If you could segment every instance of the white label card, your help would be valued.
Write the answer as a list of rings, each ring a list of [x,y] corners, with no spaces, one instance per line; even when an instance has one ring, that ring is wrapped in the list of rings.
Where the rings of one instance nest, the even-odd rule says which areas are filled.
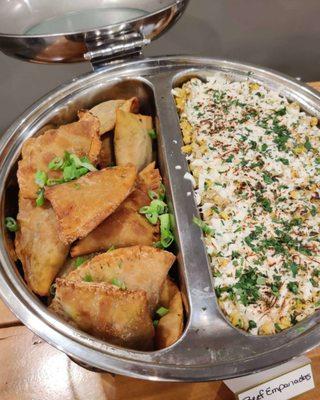
[[[290,399],[315,387],[312,373],[311,364],[308,364],[297,369],[262,384],[255,386],[255,387],[238,394],[238,400],[285,400]]]

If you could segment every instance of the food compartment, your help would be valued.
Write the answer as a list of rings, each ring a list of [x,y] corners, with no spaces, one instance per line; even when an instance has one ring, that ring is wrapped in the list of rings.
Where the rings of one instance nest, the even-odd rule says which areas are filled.
[[[156,110],[151,83],[142,78],[124,78],[101,81],[97,84],[63,97],[34,120],[28,131],[22,132],[20,138],[48,136],[49,140],[43,140],[39,147],[28,154],[37,161],[37,150],[42,154],[42,146],[47,146],[44,163],[55,165],[43,175],[43,170],[35,171],[34,178],[20,178],[20,188],[28,199],[20,201],[20,209],[26,206],[17,223],[25,229],[17,234],[20,248],[19,255],[23,262],[37,256],[32,253],[37,249],[41,253],[48,243],[46,232],[59,243],[60,253],[56,254],[51,242],[49,248],[55,256],[65,258],[64,267],[55,273],[61,279],[58,283],[59,301],[54,301],[50,309],[78,328],[92,325],[90,313],[94,306],[94,298],[101,308],[95,310],[100,316],[102,307],[124,307],[137,319],[143,319],[125,333],[119,332],[119,338],[109,337],[112,344],[142,350],[155,350],[172,345],[182,335],[187,315],[183,308],[179,287],[184,275],[181,265],[176,262],[170,270],[179,247],[171,243],[173,236],[171,228],[172,212],[169,189],[165,195],[167,181],[166,171],[161,169],[161,148],[157,145],[161,132],[155,129]],[[65,210],[72,214],[74,205],[84,212],[82,206],[86,199],[99,202],[99,195],[113,198],[113,193],[121,198],[115,206],[116,210],[107,216],[108,224],[104,224],[104,219],[97,225],[94,221],[85,236],[74,242],[77,236],[62,236],[65,232],[64,220]],[[103,143],[99,155],[95,160],[88,155],[79,154],[75,159],[71,150],[60,156],[55,155],[56,148],[49,149],[59,132],[61,143],[81,131],[81,125],[70,125],[70,132],[65,133],[56,129],[67,124],[79,124],[78,118],[86,120],[85,129],[96,129],[95,122],[88,124],[93,118],[93,113],[105,130],[97,135]],[[20,148],[16,149],[6,183],[6,192],[3,202],[3,219],[16,216],[18,211],[17,160],[21,160],[20,151],[24,140],[20,139]],[[122,167],[120,176],[128,174],[127,160],[134,163],[136,155],[140,161],[135,164],[141,173],[134,184],[127,175],[123,184],[132,186],[123,190],[113,172]],[[30,274],[27,280],[45,306],[49,305],[56,294],[57,286],[53,279],[49,292],[40,288]],[[13,265],[16,260],[13,241],[15,234],[4,229],[4,241]],[[97,192],[96,200],[88,193],[69,192],[71,184],[76,191],[86,180]],[[119,111],[115,122],[107,124],[113,117],[115,103],[111,108],[100,105],[121,100],[129,107]],[[73,160],[80,165],[75,168],[89,168],[84,175],[67,177],[74,165]],[[144,337],[127,341],[123,336],[134,334],[139,329],[143,331]],[[94,325],[86,331],[109,342]],[[108,192],[101,191],[101,186],[114,178],[114,187]],[[159,174],[152,164],[152,160],[159,164],[164,186],[160,182]],[[53,213],[47,221],[39,214],[42,206],[44,212]],[[15,265],[20,276],[24,276],[21,262],[17,261]],[[39,219],[34,225],[25,219],[31,215]],[[113,271],[103,276],[102,270],[105,264]],[[83,217],[80,212],[72,215],[80,224]],[[54,217],[58,220],[58,233],[51,222]],[[70,204],[64,202],[65,187],[68,193]],[[37,195],[33,196],[34,179],[38,186]],[[183,293],[184,304],[188,306],[188,295]],[[91,213],[91,209],[97,205],[93,202],[86,212]],[[155,330],[155,346],[150,340]],[[136,276],[130,272],[134,267],[138,271]],[[136,140],[132,141],[129,134],[136,135]],[[148,147],[143,142],[143,137],[147,137]],[[171,277],[164,278],[169,268]],[[143,234],[149,235],[147,240],[142,239]],[[113,245],[113,237],[120,242]],[[99,174],[98,179],[91,179],[95,174]],[[91,110],[91,115],[81,110],[87,110]],[[108,171],[105,178],[101,171]],[[74,271],[69,283],[69,274]],[[62,302],[68,302],[65,309]],[[99,322],[108,324],[111,320]],[[147,329],[142,328],[143,324],[147,324]],[[126,190],[132,194],[122,194]],[[25,265],[25,273],[30,273]],[[91,141],[90,152],[94,146]],[[30,238],[21,238],[27,234]],[[80,302],[82,309],[77,308]],[[29,187],[25,183],[29,179]],[[143,266],[147,270],[142,273]]]
[[[173,93],[178,111],[183,139],[182,150],[189,162],[196,181],[196,196],[202,219],[193,221],[203,230],[205,244],[212,260],[215,291],[223,311],[233,326],[254,335],[270,335],[297,331],[301,325],[308,323],[319,306],[319,295],[316,264],[317,250],[317,234],[312,224],[317,215],[317,181],[314,169],[307,171],[309,165],[317,165],[317,142],[319,134],[317,115],[318,111],[303,97],[292,91],[291,87],[272,84],[262,80],[257,72],[236,73],[223,70],[213,71],[190,70],[177,74],[173,80]],[[299,200],[302,196],[309,211],[299,213]],[[286,201],[295,209],[294,215],[282,206]],[[302,235],[306,229],[312,230],[313,234]],[[307,158],[309,162],[299,165],[300,160]],[[310,194],[310,184],[314,186],[314,195]],[[283,182],[290,171],[290,181]],[[293,166],[300,165],[298,172]],[[239,183],[242,190],[236,188]],[[297,324],[297,330],[293,328]]]

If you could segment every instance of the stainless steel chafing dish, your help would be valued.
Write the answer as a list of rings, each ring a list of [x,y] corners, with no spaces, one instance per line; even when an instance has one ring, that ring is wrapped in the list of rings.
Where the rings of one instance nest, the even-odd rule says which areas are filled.
[[[166,29],[184,10],[187,1],[93,1],[96,9],[121,3],[122,11],[135,8],[135,19],[82,32],[66,32],[62,34],[40,33],[45,25],[37,25],[50,16],[61,22],[61,16],[76,10],[65,9],[67,2],[16,1],[11,2],[1,1],[1,27],[7,31],[0,35],[0,47],[4,53],[35,62],[76,61],[83,58],[90,59],[95,68],[94,72],[77,78],[53,91],[29,108],[2,136],[0,142],[0,193],[1,197],[0,278],[0,295],[21,321],[42,338],[88,368],[102,370],[150,380],[193,381],[223,379],[251,373],[280,363],[309,350],[320,342],[319,312],[290,329],[269,337],[254,337],[230,325],[219,309],[214,292],[207,255],[199,230],[192,222],[192,217],[198,213],[193,197],[185,194],[193,190],[191,182],[183,177],[189,168],[181,150],[182,143],[178,118],[171,90],[193,76],[205,77],[219,70],[232,75],[236,79],[245,79],[249,73],[252,78],[270,87],[277,88],[287,97],[300,103],[305,110],[320,117],[320,96],[311,89],[284,75],[250,65],[222,60],[193,57],[162,57],[147,59],[139,58],[129,61],[124,56],[139,54],[143,45]],[[155,116],[158,132],[158,153],[160,168],[168,194],[168,201],[175,218],[175,232],[177,243],[179,276],[187,310],[187,322],[183,336],[174,345],[161,351],[141,352],[111,346],[72,327],[49,312],[40,300],[27,289],[13,260],[10,239],[6,233],[3,221],[8,212],[14,212],[17,206],[16,168],[23,142],[48,123],[64,123],[74,120],[77,109],[90,107],[109,98],[119,98],[124,95],[139,96],[143,111]],[[77,6],[81,16],[85,14],[86,2],[78,1]],[[20,34],[9,33],[13,19]],[[60,5],[59,12],[51,9]],[[109,62],[121,58],[121,62]]]

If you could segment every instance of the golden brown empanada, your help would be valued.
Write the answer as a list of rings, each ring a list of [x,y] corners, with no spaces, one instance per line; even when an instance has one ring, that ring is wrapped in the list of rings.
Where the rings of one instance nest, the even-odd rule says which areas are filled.
[[[97,162],[100,151],[101,143],[99,137],[99,120],[88,111],[79,111],[79,121],[61,126],[56,129],[50,129],[40,136],[26,140],[22,148],[22,160],[19,160],[17,176],[22,197],[34,199],[37,197],[38,186],[35,182],[35,175],[37,171],[42,171],[47,173],[49,178],[54,179],[58,179],[62,177],[62,171],[57,171],[49,170],[48,165],[55,157],[63,157],[66,150],[67,151],[81,157],[86,155],[93,164]]]
[[[76,180],[50,187],[46,187],[45,191],[45,195],[50,201],[56,214],[59,225],[59,236],[64,243],[68,244],[79,238],[83,238],[90,232],[115,210],[126,197],[132,192],[136,178],[136,168],[131,164],[126,166],[109,168],[89,173]]]
[[[71,250],[71,254],[73,257],[102,250],[106,250],[111,247],[124,247],[138,245],[151,245],[159,240],[159,226],[150,224],[143,215],[139,213],[140,208],[150,204],[150,198],[147,192],[150,190],[158,192],[161,181],[161,177],[157,168],[155,170],[155,163],[150,163],[144,170],[139,173],[137,180],[136,188],[118,208],[115,212],[106,219],[83,239],[79,240]]]
[[[90,112],[98,118],[100,122],[100,135],[110,131],[114,128],[116,119],[116,113],[117,109],[121,108],[123,110],[127,112],[137,112],[139,107],[139,101],[137,97],[133,97],[128,100],[109,100],[101,103],[90,109]]]
[[[41,208],[36,206],[34,200],[29,199],[25,199],[20,196],[19,201],[19,212],[17,218],[20,228],[16,234],[15,243],[16,253],[22,264],[26,281],[31,290],[39,295],[44,296],[48,295],[50,287],[53,281],[66,260],[70,247],[61,242],[58,235],[58,224],[53,210],[49,203],[45,203]]]
[[[73,282],[62,279],[57,279],[56,284],[56,292],[55,297],[49,308],[66,320],[74,324],[79,328],[84,331],[108,342],[117,345],[140,350],[151,350],[153,342],[154,329],[148,308],[146,294],[142,289],[137,291],[123,290],[105,283]]]
[[[133,246],[131,247],[117,249],[98,255],[67,275],[66,279],[73,281],[81,281],[88,275],[93,282],[105,282],[109,284],[123,284],[128,290],[145,290],[152,312],[158,303],[161,289],[168,272],[175,260],[175,256],[172,253],[149,246]]]
[[[160,318],[159,322],[156,328],[155,340],[155,344],[157,349],[161,349],[170,346],[178,340],[182,334],[183,330],[183,306],[181,294],[177,286],[168,278],[167,278],[163,286],[163,287],[159,302],[159,306],[166,307],[169,311],[167,314]]]
[[[151,117],[138,114],[131,113],[118,109],[116,113],[116,120],[114,140],[114,144],[116,163],[118,165],[123,165],[130,163],[136,165],[139,172],[152,161],[152,140],[148,132],[152,129],[152,121]]]

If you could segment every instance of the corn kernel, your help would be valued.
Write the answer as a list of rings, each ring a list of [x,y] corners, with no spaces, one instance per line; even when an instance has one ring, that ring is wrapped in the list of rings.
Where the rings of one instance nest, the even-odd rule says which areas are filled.
[[[289,194],[292,199],[298,199],[299,196],[298,191],[294,190],[292,190]]]
[[[258,83],[254,82],[249,84],[249,88],[250,92],[257,90],[261,87],[260,86]]]
[[[289,318],[285,316],[281,317],[280,316],[279,324],[281,329],[285,329],[290,327],[291,326],[291,322]]]
[[[318,125],[318,119],[315,117],[311,117],[310,123],[310,127],[311,126],[313,127]]]
[[[275,333],[275,329],[274,325],[272,321],[267,321],[269,322],[265,322],[259,329],[259,334],[266,335],[274,334]]]
[[[182,146],[181,151],[182,149],[182,152],[186,154],[190,154],[192,151],[192,147],[189,143],[188,145]]]
[[[217,261],[220,267],[224,267],[228,265],[229,261],[228,259],[220,257],[220,258],[217,259]]]
[[[228,214],[224,211],[221,211],[223,212],[219,212],[221,213],[219,214],[222,219],[224,220],[228,220],[229,218]]]
[[[294,148],[293,147],[293,151],[292,149],[293,153],[297,155],[302,154],[306,152],[306,147],[305,149],[304,145],[300,144],[302,145],[299,145]]]

